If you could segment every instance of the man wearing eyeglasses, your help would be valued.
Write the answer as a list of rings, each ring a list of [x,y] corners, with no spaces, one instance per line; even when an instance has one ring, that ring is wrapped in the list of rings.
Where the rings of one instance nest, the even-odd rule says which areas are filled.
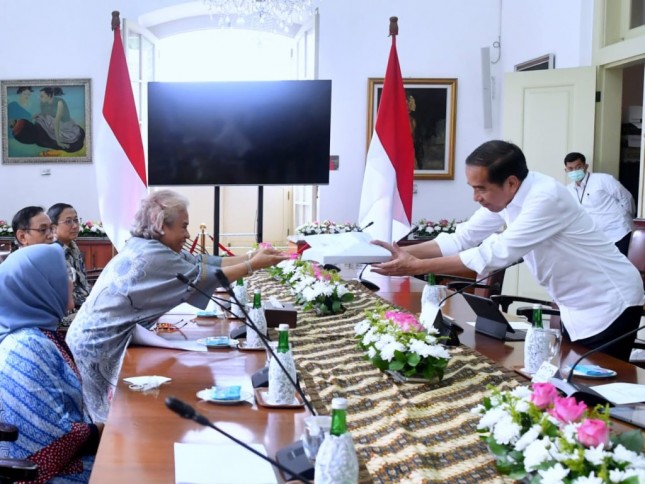
[[[37,244],[49,244],[53,242],[54,238],[51,220],[42,207],[36,206],[28,206],[18,211],[14,216],[12,220],[12,227],[14,234],[15,240],[19,248]]]

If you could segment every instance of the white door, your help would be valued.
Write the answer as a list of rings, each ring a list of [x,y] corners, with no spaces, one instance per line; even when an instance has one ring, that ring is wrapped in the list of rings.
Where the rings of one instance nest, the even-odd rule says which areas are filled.
[[[294,39],[293,56],[296,73],[296,79],[318,79],[318,40],[319,14],[317,10],[315,15],[305,22]],[[291,223],[288,230],[290,235],[294,233],[295,228],[303,224],[317,220],[317,208],[318,186],[293,186],[293,198]]]
[[[587,154],[589,159],[593,159],[594,146],[595,92],[595,67],[578,68],[506,73],[504,85],[503,125],[504,139],[517,144],[525,154],[529,169],[546,174],[566,184],[563,160],[567,153],[576,151]],[[523,265],[519,265],[505,272],[504,293],[550,300],[545,290],[539,286]]]

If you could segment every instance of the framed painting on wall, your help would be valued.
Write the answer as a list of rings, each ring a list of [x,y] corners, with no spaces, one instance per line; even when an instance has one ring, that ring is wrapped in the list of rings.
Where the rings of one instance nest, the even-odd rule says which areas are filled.
[[[414,179],[454,179],[454,162],[456,115],[457,79],[403,78],[415,154]],[[368,147],[373,133],[384,80],[383,78],[368,78]]]
[[[0,81],[0,98],[2,122],[2,164],[49,163],[91,163],[91,102],[90,79],[71,79],[69,80],[26,80]]]

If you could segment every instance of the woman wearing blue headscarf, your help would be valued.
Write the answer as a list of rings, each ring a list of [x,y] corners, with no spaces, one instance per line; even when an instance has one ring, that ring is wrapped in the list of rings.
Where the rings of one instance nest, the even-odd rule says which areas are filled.
[[[20,430],[17,442],[2,442],[0,453],[12,458],[29,459],[39,466],[38,482],[88,482],[101,430],[93,423],[84,408],[80,376],[69,349],[57,329],[70,304],[70,284],[62,247],[57,244],[28,246],[16,252],[0,265],[0,389],[0,420],[14,425]]]

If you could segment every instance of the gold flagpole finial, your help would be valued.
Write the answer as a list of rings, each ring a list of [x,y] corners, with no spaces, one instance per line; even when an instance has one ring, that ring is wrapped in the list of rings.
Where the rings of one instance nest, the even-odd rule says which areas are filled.
[[[398,34],[398,17],[394,16],[390,18],[389,31],[389,35],[392,36],[397,36]]]
[[[120,23],[121,25],[120,18],[120,12],[118,11],[113,11],[112,13],[111,26],[112,31],[114,31],[120,28]]]

